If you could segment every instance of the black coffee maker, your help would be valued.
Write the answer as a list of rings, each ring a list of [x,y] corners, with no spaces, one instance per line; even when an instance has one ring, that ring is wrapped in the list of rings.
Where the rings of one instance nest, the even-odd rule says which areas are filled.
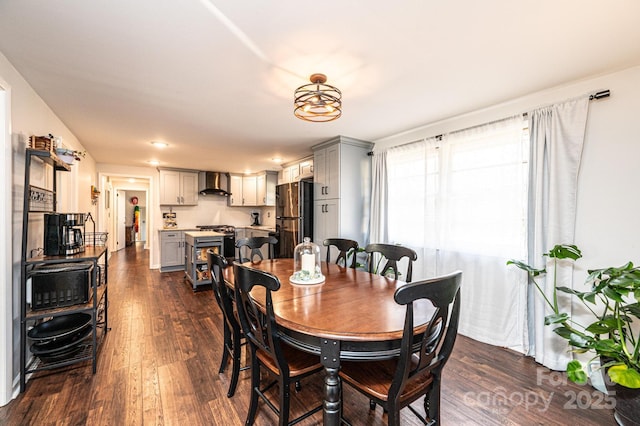
[[[83,232],[85,220],[85,215],[81,213],[53,213],[44,215],[45,225],[44,240],[44,255],[51,256],[57,256],[70,255],[84,252],[85,246],[83,236]]]

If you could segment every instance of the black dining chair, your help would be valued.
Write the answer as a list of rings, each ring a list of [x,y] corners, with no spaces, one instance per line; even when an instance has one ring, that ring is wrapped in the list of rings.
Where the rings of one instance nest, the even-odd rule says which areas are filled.
[[[345,267],[356,268],[356,256],[359,245],[357,241],[349,239],[337,238],[331,238],[323,240],[323,245],[327,247],[326,263],[331,263],[331,247],[334,246],[340,251],[334,263],[338,264],[342,261]],[[348,257],[351,256],[351,263],[348,262]]]
[[[237,254],[237,260],[242,263],[249,262],[249,261],[254,262],[256,257],[263,261],[264,259],[261,249],[265,244],[268,244],[268,259],[274,259],[274,247],[279,241],[273,236],[268,237],[251,237],[238,239],[235,244],[238,251]],[[242,251],[243,247],[247,247],[250,251],[248,258],[242,256]]]
[[[407,257],[408,261],[407,271],[405,276],[400,278],[407,283],[412,280],[412,263],[417,260],[417,254],[414,250],[404,246],[380,243],[370,243],[365,248],[365,252],[368,253],[368,271],[371,273],[378,273],[385,276],[391,270],[394,275],[394,280],[401,276],[398,267],[398,263],[402,258]],[[385,260],[384,266],[380,269],[379,266]]]
[[[251,394],[248,414],[245,425],[253,425],[257,411],[259,397],[279,416],[279,426],[294,424],[323,409],[321,403],[312,409],[289,422],[290,394],[291,383],[323,370],[319,357],[297,349],[283,342],[275,317],[271,293],[280,289],[280,282],[276,276],[234,262],[236,304],[240,322],[249,345],[251,357]],[[255,286],[264,288],[264,302],[260,301],[264,311],[260,309],[249,293]],[[264,394],[275,385],[279,387],[279,409]],[[261,389],[261,370],[264,370],[275,379]]]
[[[241,348],[243,344],[244,336],[234,310],[234,301],[232,297],[232,291],[225,285],[223,274],[223,270],[229,266],[227,261],[224,257],[217,254],[211,248],[206,251],[207,257],[207,263],[211,276],[213,292],[215,299],[222,313],[223,319],[223,350],[222,357],[218,373],[223,373],[231,356],[232,368],[231,380],[227,394],[228,398],[234,395],[237,385],[240,371],[249,367],[240,368],[241,358]]]
[[[388,414],[388,426],[400,425],[400,410],[406,406],[425,424],[440,425],[440,398],[442,371],[453,349],[457,334],[460,309],[460,288],[462,273],[457,271],[447,275],[407,284],[398,288],[393,296],[397,304],[406,305],[405,321],[399,357],[387,360],[364,362],[344,361],[339,374],[343,381],[381,406]],[[419,347],[417,346],[414,322],[415,302],[421,299],[428,299],[436,309],[425,330],[420,333]],[[424,396],[424,407],[426,419],[410,404]]]

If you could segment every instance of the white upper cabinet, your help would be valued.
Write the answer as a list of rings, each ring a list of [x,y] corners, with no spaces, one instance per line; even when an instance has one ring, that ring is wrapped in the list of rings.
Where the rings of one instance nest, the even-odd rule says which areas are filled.
[[[243,206],[257,206],[257,176],[243,176],[242,181]]]
[[[169,170],[162,169],[159,171],[160,179],[160,205],[197,205],[198,201],[198,171]]]
[[[228,197],[228,206],[275,206],[275,188],[277,181],[277,172],[265,171],[260,173],[252,175],[237,175],[231,174],[229,179],[231,196]]]
[[[313,157],[309,157],[299,160],[294,163],[288,163],[287,165],[283,165],[283,168],[278,177],[278,184],[283,184],[297,181],[304,178],[313,178],[313,163],[314,165]]]

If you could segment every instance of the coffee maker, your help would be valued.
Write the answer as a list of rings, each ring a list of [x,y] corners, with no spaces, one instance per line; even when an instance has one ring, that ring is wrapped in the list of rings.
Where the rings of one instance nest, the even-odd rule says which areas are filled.
[[[258,226],[260,225],[260,221],[259,219],[260,213],[258,212],[252,212],[251,215],[253,218],[253,222],[251,226]]]
[[[59,256],[70,255],[84,252],[85,248],[83,236],[83,232],[85,221],[85,215],[81,213],[53,213],[44,215],[44,232],[44,255],[49,256]]]

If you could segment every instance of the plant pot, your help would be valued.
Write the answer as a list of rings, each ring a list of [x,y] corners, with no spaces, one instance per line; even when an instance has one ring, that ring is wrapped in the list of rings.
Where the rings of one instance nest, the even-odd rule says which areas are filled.
[[[640,389],[634,389],[625,387],[618,384],[614,383],[606,376],[605,382],[609,395],[616,397],[615,398],[615,406],[614,417],[618,425],[625,426],[636,426],[640,425]]]

